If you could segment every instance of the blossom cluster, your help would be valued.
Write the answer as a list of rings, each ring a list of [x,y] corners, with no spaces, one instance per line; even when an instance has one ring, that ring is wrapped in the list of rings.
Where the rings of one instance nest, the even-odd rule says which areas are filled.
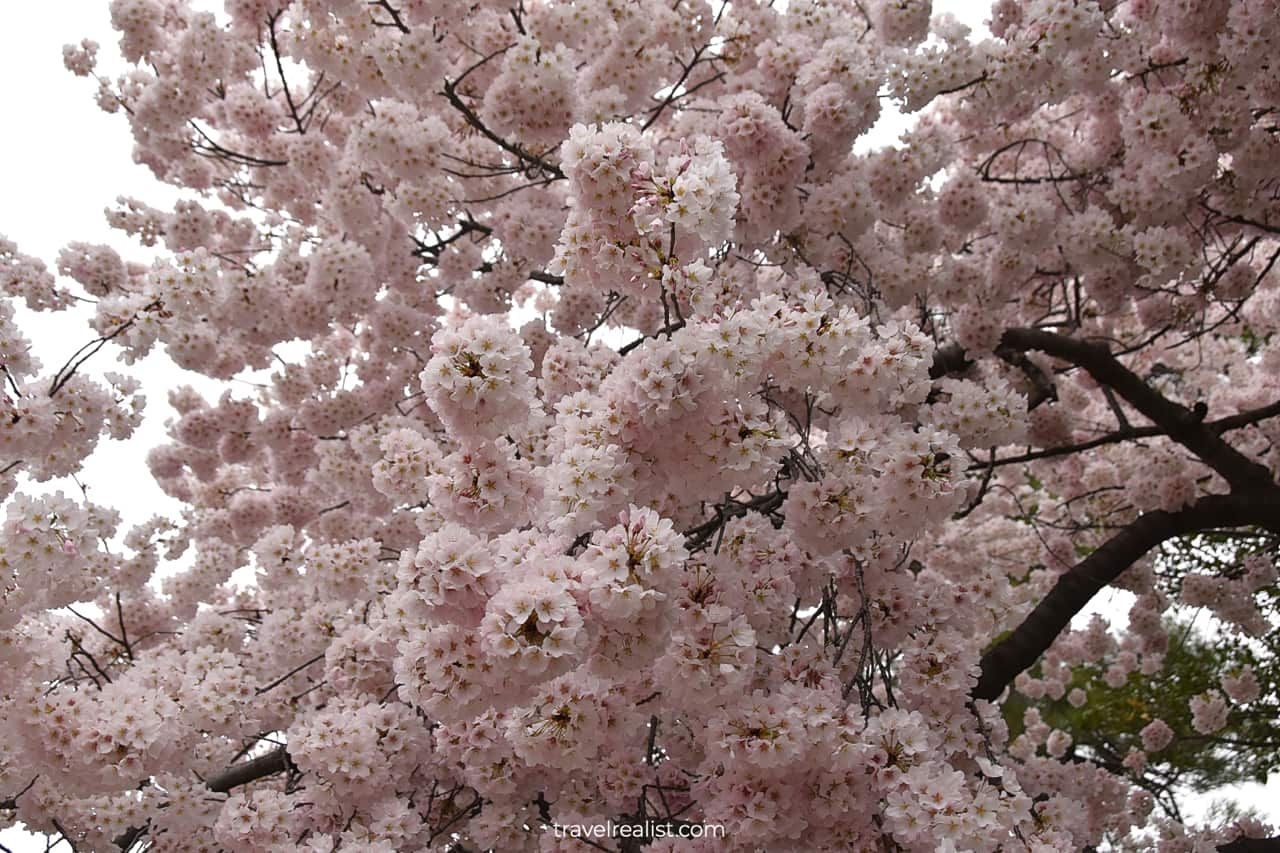
[[[133,133],[135,160],[184,196],[164,209],[122,195],[107,222],[155,257],[72,241],[49,267],[0,238],[0,614],[0,803],[0,820],[63,836],[77,849],[240,850],[578,849],[541,826],[659,819],[722,824],[729,835],[688,849],[1065,851],[1099,847],[1205,850],[1267,826],[1197,827],[1163,819],[1148,789],[1164,763],[1276,701],[1268,666],[1232,666],[1195,688],[1188,708],[1130,726],[1127,755],[1095,763],[1077,731],[1040,708],[1054,701],[1089,711],[1099,689],[1078,677],[1094,668],[1115,692],[1159,676],[1169,654],[1171,608],[1206,607],[1232,635],[1266,636],[1276,572],[1254,529],[1220,570],[1174,564],[1155,541],[1243,524],[1274,525],[1280,286],[1274,184],[1280,26],[1271,0],[997,0],[981,38],[925,0],[773,3],[399,0],[229,0],[220,16],[181,0],[111,0],[126,71],[109,77],[94,42],[68,46],[62,60]],[[170,389],[167,440],[148,451],[147,469],[183,512],[123,529],[115,512],[38,485],[77,473],[100,438],[126,439],[142,424],[143,388],[134,376],[99,371],[102,350],[131,365],[155,352],[231,390]],[[50,373],[21,329],[27,312],[75,305],[89,314],[90,344]],[[1126,627],[1071,623],[1072,609],[1105,581],[1134,595]],[[891,146],[868,137],[886,97],[918,116]]]

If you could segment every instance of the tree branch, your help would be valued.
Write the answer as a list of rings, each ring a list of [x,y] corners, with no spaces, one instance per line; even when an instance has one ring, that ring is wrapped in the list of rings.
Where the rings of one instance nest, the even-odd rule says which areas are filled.
[[[219,774],[205,780],[206,788],[215,793],[226,794],[235,788],[278,773],[286,772],[293,766],[285,747],[280,747],[247,762],[234,764]],[[121,851],[127,851],[147,833],[150,824],[146,826],[134,826],[112,841]]]
[[[565,179],[565,175],[559,167],[544,158],[550,151],[540,155],[532,153],[521,146],[503,138],[486,126],[475,111],[470,108],[459,95],[456,88],[469,73],[509,48],[503,49],[487,56],[467,69],[455,80],[444,79],[442,93],[451,105],[461,114],[468,124],[496,145],[531,168],[535,168],[555,179]]]
[[[1249,458],[1222,439],[1218,432],[1206,426],[1200,413],[1171,401],[1118,361],[1105,344],[1082,340],[1036,329],[1014,328],[1006,331],[1002,337],[1002,345],[1021,350],[1038,350],[1084,369],[1098,382],[1111,388],[1122,398],[1164,431],[1172,439],[1185,447],[1237,489],[1264,489],[1274,487],[1274,477],[1265,466]]]
[[[967,470],[976,471],[1012,464],[1016,464],[1068,455],[1111,444],[1166,435],[1159,426],[1144,426],[1113,431],[1078,443],[1047,448],[970,465]],[[1261,421],[1280,415],[1280,402],[1243,412],[1206,423],[1204,427],[1217,434],[1253,425]]]
[[[1217,847],[1218,853],[1280,853],[1280,836],[1266,838],[1248,838],[1242,837]]]
[[[964,348],[957,343],[951,342],[939,347],[935,351],[929,373],[930,378],[936,380],[953,373],[960,373],[972,367],[972,361],[968,359]]]
[[[235,788],[275,774],[287,771],[290,767],[291,763],[285,747],[278,747],[270,752],[246,762],[232,765],[221,773],[206,780],[206,786],[215,793],[227,793]]]
[[[1140,516],[1064,574],[1054,587],[1017,628],[983,655],[979,682],[972,694],[974,698],[994,701],[1019,673],[1032,666],[1096,593],[1114,581],[1130,566],[1158,544],[1177,536],[1220,527],[1259,525],[1280,533],[1280,490],[1273,489],[1203,497],[1187,508],[1175,512],[1155,511]]]
[[[298,135],[306,134],[306,125],[301,117],[289,87],[283,64],[276,28],[283,11],[278,11],[268,17],[268,30],[269,42],[275,61],[276,68],[281,81],[283,92],[290,115],[294,122]]]

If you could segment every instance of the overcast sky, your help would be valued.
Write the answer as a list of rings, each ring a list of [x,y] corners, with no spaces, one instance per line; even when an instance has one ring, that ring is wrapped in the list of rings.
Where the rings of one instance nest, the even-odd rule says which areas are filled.
[[[39,257],[52,269],[58,250],[71,240],[110,244],[128,259],[149,260],[151,255],[107,228],[103,212],[120,195],[133,195],[161,209],[170,209],[178,192],[155,181],[146,169],[132,162],[132,144],[125,119],[100,112],[93,99],[96,84],[90,79],[76,78],[62,67],[61,46],[88,36],[101,44],[100,67],[111,74],[121,69],[110,27],[107,0],[59,0],[55,2],[11,2],[4,2],[0,28],[0,103],[8,118],[0,139],[0,161],[5,165],[0,199],[0,232],[18,244],[22,252]],[[104,441],[86,464],[81,478],[91,499],[122,511],[126,527],[157,513],[175,515],[181,507],[155,487],[144,465],[146,449],[165,440],[163,421],[172,414],[165,401],[167,387],[188,381],[215,397],[216,384],[165,366],[165,358],[158,352],[128,371],[143,379],[148,406],[145,426],[127,443]],[[94,337],[83,321],[89,314],[42,316],[20,309],[19,320],[47,369],[61,365],[71,353]],[[1239,794],[1241,801],[1280,817],[1280,798],[1280,780],[1273,780],[1267,791],[1253,784]],[[974,28],[981,27],[988,4],[979,0],[940,0],[934,11],[951,11]],[[0,831],[0,843],[16,853],[44,851],[45,843],[15,829]],[[91,361],[91,374],[115,368],[115,348],[108,346]],[[70,481],[51,485],[73,493],[79,490]],[[216,9],[221,4],[206,0],[198,5]]]
[[[0,24],[0,67],[6,130],[0,134],[0,162],[5,165],[0,207],[0,233],[17,243],[21,252],[41,258],[52,271],[59,250],[70,241],[110,244],[126,258],[149,261],[154,255],[108,227],[103,212],[121,195],[137,196],[162,209],[170,209],[179,192],[154,180],[147,169],[132,162],[132,140],[124,116],[104,114],[94,103],[95,80],[76,77],[62,67],[61,45],[88,37],[101,42],[105,67],[113,73],[124,66],[115,53],[106,0],[60,0],[56,3],[5,3]],[[164,439],[163,421],[169,414],[164,390],[151,381],[160,376],[162,385],[177,382],[181,372],[164,368],[165,358],[156,352],[139,366],[144,377],[148,421],[135,437],[127,443],[104,440],[86,465],[82,477],[91,499],[120,508],[127,522],[144,520],[159,511],[172,513],[180,506],[163,494],[145,474],[145,450]],[[73,352],[96,336],[85,323],[92,313],[85,307],[56,314],[34,313],[19,307],[19,322],[47,371],[62,365]],[[109,344],[87,364],[91,375],[122,367],[115,362],[118,349]],[[60,482],[51,487],[76,490],[75,483]]]

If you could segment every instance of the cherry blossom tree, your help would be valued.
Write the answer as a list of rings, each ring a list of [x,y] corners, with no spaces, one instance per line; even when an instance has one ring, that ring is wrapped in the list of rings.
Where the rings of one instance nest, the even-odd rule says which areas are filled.
[[[1280,182],[1280,23],[1271,0],[997,0],[985,39],[920,0],[793,0],[786,4],[692,0],[228,0],[221,18],[178,0],[110,0],[126,73],[101,72],[92,41],[66,48],[66,68],[97,83],[97,104],[131,126],[137,161],[186,193],[171,211],[123,196],[109,220],[161,258],[148,266],[102,246],[70,242],[50,270],[9,241],[0,242],[3,518],[0,539],[0,815],[86,851],[1071,850],[1280,850],[1279,830],[1258,820],[1190,826],[1157,805],[1149,777],[1161,751],[1239,720],[1275,707],[1274,683],[1247,669],[1222,673],[1164,719],[1132,721],[1120,763],[1079,748],[1026,700],[1091,701],[1079,673],[1103,671],[1109,688],[1160,683],[1172,607],[1204,608],[1240,643],[1273,631],[1280,511]],[[187,510],[124,531],[113,508],[27,486],[75,474],[101,438],[127,438],[143,418],[143,387],[128,367],[159,345],[178,366],[228,383],[219,400],[176,389],[168,443],[150,450],[150,475]],[[15,319],[14,299],[43,312],[92,301],[94,338],[58,369],[42,367]],[[1134,594],[1126,629],[1071,622],[1107,586]],[[887,101],[920,117],[896,146],[860,146]],[[1211,535],[1239,558],[1191,567],[1161,556]],[[553,830],[610,823],[636,832],[590,841]],[[259,390],[229,380],[269,375]],[[93,373],[114,352],[124,366]]]

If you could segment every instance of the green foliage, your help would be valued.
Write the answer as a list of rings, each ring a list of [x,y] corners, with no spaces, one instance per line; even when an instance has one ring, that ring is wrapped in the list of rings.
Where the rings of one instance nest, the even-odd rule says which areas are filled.
[[[1022,714],[1029,705],[1038,708],[1046,724],[1071,734],[1076,755],[1097,761],[1122,774],[1121,762],[1130,749],[1142,749],[1140,730],[1159,717],[1176,733],[1173,743],[1161,752],[1150,755],[1147,775],[1160,787],[1173,786],[1202,791],[1245,780],[1265,781],[1267,774],[1280,767],[1280,722],[1276,717],[1274,667],[1262,668],[1257,654],[1241,644],[1196,631],[1190,622],[1168,624],[1172,642],[1162,671],[1150,677],[1135,673],[1120,688],[1113,688],[1104,683],[1104,666],[1090,665],[1078,668],[1068,689],[1080,688],[1087,693],[1087,701],[1077,709],[1065,699],[1030,701],[1018,696],[1004,707],[1013,735],[1022,732]],[[1208,736],[1196,732],[1191,723],[1190,698],[1207,690],[1217,688],[1221,676],[1238,672],[1245,664],[1252,664],[1263,686],[1264,700],[1245,708],[1233,708],[1226,729]]]
[[[1072,754],[1101,764],[1152,791],[1166,808],[1176,809],[1176,796],[1188,791],[1201,792],[1244,781],[1265,782],[1269,774],[1280,770],[1280,630],[1260,637],[1248,637],[1221,624],[1204,610],[1177,607],[1164,626],[1171,641],[1161,670],[1150,677],[1134,672],[1121,687],[1111,688],[1103,678],[1111,659],[1077,668],[1063,698],[1030,700],[1016,693],[1003,708],[1013,737],[1024,731],[1023,715],[1028,706],[1037,708],[1046,724],[1072,735]],[[1188,572],[1208,572],[1229,577],[1238,572],[1242,558],[1272,545],[1269,541],[1207,536],[1180,543],[1162,554],[1156,564],[1160,590],[1175,599]],[[1247,665],[1252,667],[1262,690],[1260,699],[1243,706],[1232,703],[1226,728],[1207,736],[1192,727],[1191,697],[1219,688],[1222,677],[1237,674]],[[1173,729],[1176,738],[1164,751],[1150,754],[1147,769],[1137,778],[1123,768],[1122,761],[1131,749],[1142,749],[1141,729],[1158,717]],[[1280,625],[1280,588],[1272,587],[1258,591],[1254,599],[1271,625]],[[1066,698],[1076,687],[1086,692],[1087,701],[1077,709]]]

